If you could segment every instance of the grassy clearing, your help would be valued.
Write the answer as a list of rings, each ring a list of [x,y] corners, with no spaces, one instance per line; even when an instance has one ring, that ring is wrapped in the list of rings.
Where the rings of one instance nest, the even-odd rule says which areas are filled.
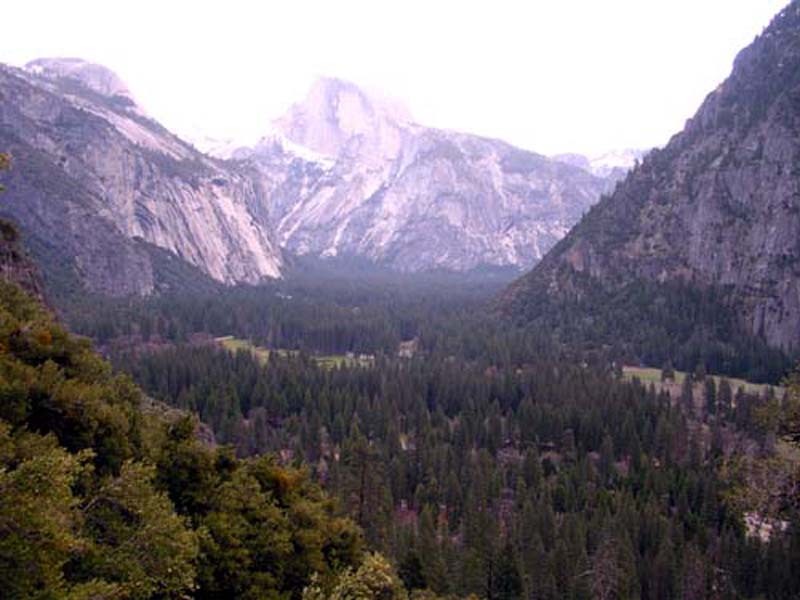
[[[226,349],[231,352],[248,351],[252,353],[262,364],[266,363],[269,359],[271,351],[268,349],[258,346],[253,345],[251,342],[231,336],[224,336],[215,339]]]
[[[624,380],[631,381],[636,377],[643,383],[647,385],[652,383],[659,387],[662,383],[661,378],[661,369],[654,368],[625,366],[623,369]],[[779,395],[783,393],[783,388],[766,384],[756,384],[742,379],[734,378],[728,378],[734,393],[742,386],[746,393],[760,395],[764,393],[763,392],[772,386]],[[686,377],[686,372],[675,371],[675,384],[681,385]],[[722,377],[714,375],[715,381],[718,387]]]
[[[346,356],[337,354],[333,355],[316,356],[314,358],[318,365],[324,368],[330,368],[328,369],[338,368],[342,366],[350,366],[350,360]]]
[[[231,336],[216,337],[217,342],[230,352],[245,351],[251,352],[262,364],[266,363],[273,354],[282,357],[296,356],[299,351],[284,349],[270,349],[254,345],[252,342]],[[374,365],[374,357],[370,355],[354,355],[332,354],[330,355],[315,355],[311,358],[321,367],[328,369],[359,366],[366,367]]]

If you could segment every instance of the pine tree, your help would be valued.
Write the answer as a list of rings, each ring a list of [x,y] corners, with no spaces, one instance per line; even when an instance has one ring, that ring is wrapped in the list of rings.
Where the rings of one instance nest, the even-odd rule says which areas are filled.
[[[83,509],[84,529],[91,542],[89,548],[73,568],[117,584],[131,598],[146,600],[157,594],[165,598],[178,598],[193,588],[195,579],[195,563],[199,554],[198,536],[188,527],[188,522],[174,513],[173,507],[166,494],[155,491],[152,486],[155,476],[155,468],[129,462],[124,464],[118,477],[111,477],[91,496]]]
[[[424,558],[422,570],[427,587],[439,594],[447,593],[449,586],[449,581],[446,564],[443,557],[438,537],[436,522],[431,505],[426,505],[421,512],[419,522],[418,552],[420,556]]]
[[[731,420],[733,417],[733,391],[730,382],[727,378],[723,377],[720,379],[719,388],[717,394],[717,405],[722,417],[726,420]]]
[[[717,416],[717,391],[714,377],[707,377],[705,381],[704,390],[704,396],[705,408],[708,415],[713,416]]]
[[[79,506],[80,499],[73,494],[73,488],[81,474],[86,471],[87,454],[74,456],[59,447],[52,436],[44,437],[34,434],[11,436],[11,428],[0,421],[0,534],[0,587],[7,598],[58,597],[67,593],[67,586],[63,576],[63,567],[84,542],[78,533],[80,521]]]
[[[693,377],[690,373],[686,373],[681,388],[680,403],[687,415],[692,416],[694,415],[695,406],[693,389],[694,387],[694,381]]]
[[[673,365],[671,361],[667,361],[662,367],[661,372],[661,382],[674,381],[675,377],[675,371]]]
[[[518,600],[521,596],[523,588],[521,575],[519,570],[515,553],[510,543],[506,542],[498,558],[492,583],[493,585],[490,596],[493,600]]]

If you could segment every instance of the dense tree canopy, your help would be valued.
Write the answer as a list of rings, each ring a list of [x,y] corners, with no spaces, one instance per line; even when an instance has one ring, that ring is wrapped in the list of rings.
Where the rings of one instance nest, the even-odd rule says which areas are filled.
[[[656,387],[622,381],[617,371],[601,361],[589,364],[533,333],[492,329],[478,320],[457,335],[421,337],[415,354],[379,353],[371,363],[325,362],[315,352],[271,353],[267,359],[247,351],[232,352],[209,340],[154,351],[117,354],[116,361],[153,395],[183,409],[194,411],[242,456],[278,453],[285,462],[309,464],[314,476],[337,497],[364,530],[368,544],[392,559],[407,590],[492,598],[705,598],[715,589],[723,596],[788,598],[800,591],[800,579],[770,576],[798,559],[798,531],[792,526],[766,540],[752,535],[743,515],[755,515],[765,523],[796,523],[796,504],[765,497],[764,487],[776,487],[796,465],[780,463],[766,472],[759,468],[773,460],[782,420],[763,420],[762,413],[783,404],[782,392],[755,393],[707,375],[703,366],[692,377],[675,371]]]
[[[358,568],[362,559],[362,535],[352,522],[338,515],[334,504],[303,470],[281,468],[269,456],[245,461],[200,441],[195,419],[146,399],[127,377],[114,374],[109,365],[92,351],[88,342],[65,333],[44,308],[13,284],[0,281],[0,588],[6,598],[219,598],[299,598],[315,572],[328,578],[347,568]]]

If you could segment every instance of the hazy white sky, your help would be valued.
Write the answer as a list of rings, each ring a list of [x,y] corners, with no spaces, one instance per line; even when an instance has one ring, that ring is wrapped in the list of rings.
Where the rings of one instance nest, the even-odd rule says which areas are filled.
[[[660,146],[693,114],[705,95],[727,76],[736,53],[753,39],[789,0],[455,0],[356,1],[352,0],[217,1],[21,0],[4,6],[0,61],[18,65],[40,56],[77,56],[107,65],[118,73],[150,114],[175,131],[198,130],[214,136],[256,137],[293,102],[302,99],[314,78],[322,74],[348,79],[403,101],[420,123],[502,138],[523,147],[545,153],[568,151],[595,153],[614,148]]]

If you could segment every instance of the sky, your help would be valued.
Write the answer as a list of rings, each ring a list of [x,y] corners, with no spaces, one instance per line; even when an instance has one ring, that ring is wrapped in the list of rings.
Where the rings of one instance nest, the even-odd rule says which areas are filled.
[[[403,102],[420,124],[496,137],[541,153],[577,152],[594,155],[613,149],[659,147],[681,128],[707,95],[729,74],[736,53],[754,39],[788,0],[405,0],[396,3],[379,0],[298,0],[154,1],[24,0],[3,6],[3,33],[0,39],[0,62],[19,66],[32,59],[47,56],[75,56],[108,66],[124,79],[142,107],[172,131],[247,141],[256,139],[294,102],[302,100],[317,76],[340,77]]]

